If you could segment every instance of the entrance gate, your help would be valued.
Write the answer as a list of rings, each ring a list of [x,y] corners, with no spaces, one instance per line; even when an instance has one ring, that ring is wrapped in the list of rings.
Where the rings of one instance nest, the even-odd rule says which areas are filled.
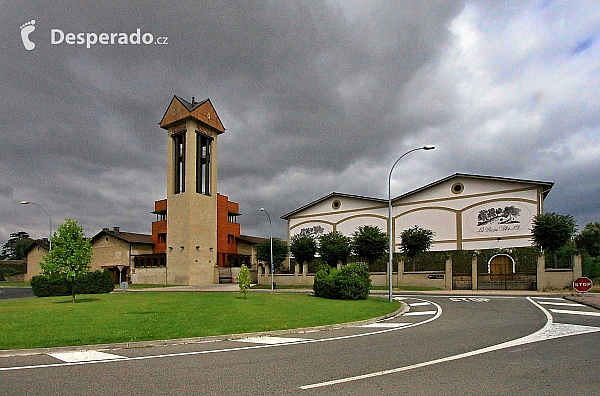
[[[477,286],[479,290],[536,290],[537,282],[537,273],[516,273],[515,262],[508,254],[497,254],[490,259],[488,263],[488,273],[478,273],[477,278]]]

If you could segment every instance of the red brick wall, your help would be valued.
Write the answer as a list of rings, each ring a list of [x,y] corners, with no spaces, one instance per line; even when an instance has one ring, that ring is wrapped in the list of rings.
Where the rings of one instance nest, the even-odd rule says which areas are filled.
[[[236,237],[239,237],[241,231],[239,223],[230,223],[228,220],[228,213],[239,213],[239,204],[234,202],[230,202],[227,196],[218,194],[217,199],[217,242],[218,264],[221,267],[226,264],[226,256],[229,254],[237,254],[237,244]],[[234,237],[229,237],[230,234]]]

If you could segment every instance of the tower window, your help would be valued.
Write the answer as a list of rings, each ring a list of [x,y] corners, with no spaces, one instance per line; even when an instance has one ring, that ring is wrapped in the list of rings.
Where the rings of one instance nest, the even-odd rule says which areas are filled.
[[[207,195],[211,195],[210,186],[210,178],[211,146],[212,138],[197,131],[197,152],[196,175],[196,192],[202,194]]]
[[[173,134],[172,136],[174,144],[174,193],[177,194],[185,192],[185,148],[186,138],[185,131],[177,134]]]

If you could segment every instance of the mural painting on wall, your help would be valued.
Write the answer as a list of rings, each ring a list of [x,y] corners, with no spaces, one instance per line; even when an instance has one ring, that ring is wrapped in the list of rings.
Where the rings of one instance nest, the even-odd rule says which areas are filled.
[[[471,230],[480,235],[507,235],[527,231],[526,226],[531,222],[531,214],[529,210],[522,205],[516,203],[512,203],[507,205],[491,205],[481,206],[473,210],[468,217],[468,225]]]
[[[304,228],[301,229],[299,234],[302,236],[311,236],[318,237],[324,234],[324,228],[318,225],[316,225],[316,226]]]

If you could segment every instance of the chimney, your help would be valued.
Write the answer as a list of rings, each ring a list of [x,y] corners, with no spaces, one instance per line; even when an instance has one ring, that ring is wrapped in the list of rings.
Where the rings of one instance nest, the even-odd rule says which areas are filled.
[[[192,96],[192,105],[195,104],[195,98],[196,97]]]
[[[113,232],[115,233],[119,233],[120,231],[120,227],[113,227]]]

